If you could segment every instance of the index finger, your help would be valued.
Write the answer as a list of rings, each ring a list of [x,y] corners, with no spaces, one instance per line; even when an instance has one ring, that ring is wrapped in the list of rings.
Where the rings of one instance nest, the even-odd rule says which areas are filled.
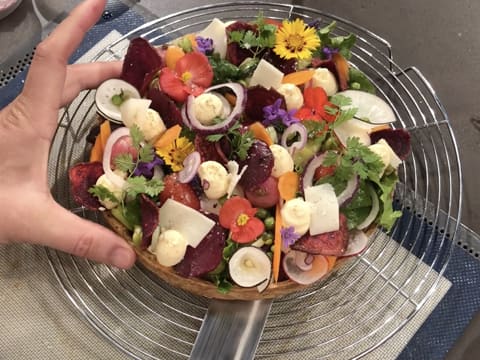
[[[100,16],[105,6],[105,0],[86,0],[76,7],[66,19],[60,23],[50,35],[37,46],[33,60],[24,86],[23,95],[27,97],[29,102],[35,109],[37,115],[43,117],[49,117],[56,120],[56,115],[61,104],[62,95],[66,74],[66,65],[70,56],[80,44],[86,33],[96,22]]]

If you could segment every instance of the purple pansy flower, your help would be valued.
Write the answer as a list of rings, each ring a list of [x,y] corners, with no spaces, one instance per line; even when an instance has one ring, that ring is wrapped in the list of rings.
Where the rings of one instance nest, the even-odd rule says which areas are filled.
[[[289,226],[291,227],[282,228],[280,231],[281,237],[283,244],[284,247],[287,248],[292,245],[300,238],[299,234],[295,232],[295,230],[293,226]]]
[[[268,105],[263,108],[264,119],[262,122],[263,125],[268,126],[272,125],[278,122],[282,122],[287,127],[299,121],[299,120],[292,115],[296,112],[295,108],[287,112],[285,109],[281,108],[282,102],[282,98],[278,98],[272,105]]]
[[[323,47],[322,51],[325,57],[325,60],[330,61],[332,58],[333,54],[334,54],[338,53],[338,49],[334,48],[327,47]]]
[[[196,36],[195,41],[196,39],[197,47],[198,51],[203,53],[207,55],[213,52],[213,40],[210,38],[205,38],[200,36]]]
[[[139,162],[134,172],[134,176],[144,176],[147,178],[152,178],[153,174],[153,171],[155,166],[159,166],[164,164],[163,160],[157,155],[155,153],[153,160],[149,162]]]

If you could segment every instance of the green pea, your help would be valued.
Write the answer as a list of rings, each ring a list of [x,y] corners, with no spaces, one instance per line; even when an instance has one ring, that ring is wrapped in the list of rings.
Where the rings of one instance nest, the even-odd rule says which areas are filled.
[[[275,245],[271,245],[270,250],[272,253],[275,251]]]
[[[264,222],[265,228],[268,230],[273,230],[275,225],[275,221],[274,217],[270,216],[266,218],[265,217]]]
[[[256,214],[255,214],[257,218],[262,219],[262,220],[268,217],[269,216],[269,212],[266,209],[262,208],[258,208]]]
[[[273,240],[272,238],[268,238],[264,240],[264,244],[267,245],[272,245],[273,241]]]

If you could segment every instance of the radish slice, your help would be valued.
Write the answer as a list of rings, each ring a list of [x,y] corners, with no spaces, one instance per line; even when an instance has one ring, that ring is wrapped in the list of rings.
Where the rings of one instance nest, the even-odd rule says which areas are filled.
[[[341,144],[345,147],[347,146],[347,140],[353,137],[357,137],[362,144],[369,146],[371,143],[370,135],[369,135],[373,128],[377,126],[373,124],[369,124],[363,121],[356,119],[351,119],[333,128],[334,132]]]
[[[183,168],[178,174],[178,181],[181,183],[188,183],[194,178],[201,163],[201,156],[198,151],[194,151],[186,157],[183,163]]]
[[[342,95],[351,99],[351,104],[342,107],[342,110],[353,108],[358,108],[355,117],[371,124],[386,124],[395,122],[396,120],[395,114],[389,104],[379,97],[375,95],[363,91],[355,90],[347,90],[336,94]]]
[[[353,230],[351,234],[350,235],[347,248],[342,256],[343,257],[354,256],[359,254],[365,250],[367,246],[368,242],[368,237],[363,231],[359,230]]]
[[[126,185],[125,179],[112,171],[111,164],[111,159],[112,149],[116,142],[121,138],[125,136],[130,136],[130,130],[126,127],[120,127],[112,132],[108,138],[106,143],[102,161],[103,167],[104,172],[107,178],[117,187],[121,189],[124,189]]]
[[[378,214],[379,210],[379,201],[378,196],[373,188],[370,186],[368,188],[372,201],[372,207],[369,213],[365,219],[357,226],[357,229],[362,230],[368,227],[376,218]]]
[[[308,161],[302,180],[302,189],[306,189],[308,187],[313,185],[313,179],[317,168],[322,165],[326,155],[326,153],[322,153],[322,154],[314,156]]]
[[[267,289],[270,284],[272,280],[272,277],[270,277],[270,278],[266,280],[257,286],[257,289],[259,293],[261,293]]]
[[[304,148],[306,144],[308,139],[308,135],[307,130],[303,124],[299,123],[294,123],[287,128],[282,135],[281,141],[281,145],[286,148],[292,157],[296,150],[300,150]],[[293,143],[289,146],[287,145],[287,141],[290,136],[296,133],[300,134],[299,135],[299,140]]]
[[[329,268],[328,261],[326,257],[322,255],[314,255],[314,258],[311,269],[307,271],[302,271],[296,264],[295,260],[297,251],[293,250],[286,254],[283,260],[283,268],[288,277],[293,281],[300,284],[305,285],[311,284],[319,280],[327,274]]]
[[[229,263],[229,272],[232,279],[236,284],[242,287],[251,287],[258,286],[269,280],[271,276],[272,266],[271,261],[264,251],[258,248],[251,246],[247,246],[239,249],[231,256]]]
[[[359,177],[357,176],[353,176],[347,183],[346,187],[342,193],[338,195],[337,199],[340,206],[344,205],[351,201],[351,200],[357,192],[359,183]]]
[[[295,253],[295,263],[298,268],[303,271],[310,271],[313,267],[314,255],[299,251],[294,251]]]
[[[97,109],[103,116],[112,121],[118,123],[122,123],[121,118],[120,106],[113,103],[112,98],[116,95],[122,94],[123,101],[130,98],[140,98],[140,94],[136,88],[127,82],[119,79],[110,79],[105,81],[97,88],[95,96],[95,102]]]

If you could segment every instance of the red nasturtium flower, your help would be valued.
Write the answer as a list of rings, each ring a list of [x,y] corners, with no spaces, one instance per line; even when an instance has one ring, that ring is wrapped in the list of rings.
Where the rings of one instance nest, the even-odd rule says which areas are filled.
[[[320,87],[306,87],[304,90],[304,103],[303,107],[298,110],[293,116],[301,120],[311,120],[331,122],[335,121],[336,116],[328,113],[325,108],[325,106],[333,108],[336,106],[328,101],[328,97],[324,89]]]
[[[221,209],[219,215],[219,221],[222,226],[230,230],[232,240],[238,243],[248,243],[253,241],[264,232],[264,223],[259,219],[254,216],[258,209],[252,207],[251,203],[247,199],[237,196],[226,200]]]
[[[206,56],[199,52],[190,52],[181,57],[176,63],[174,71],[167,67],[162,68],[159,77],[159,84],[161,89],[174,100],[180,102],[184,102],[190,94],[197,96],[201,94],[205,89],[211,85],[213,78],[213,71]]]

